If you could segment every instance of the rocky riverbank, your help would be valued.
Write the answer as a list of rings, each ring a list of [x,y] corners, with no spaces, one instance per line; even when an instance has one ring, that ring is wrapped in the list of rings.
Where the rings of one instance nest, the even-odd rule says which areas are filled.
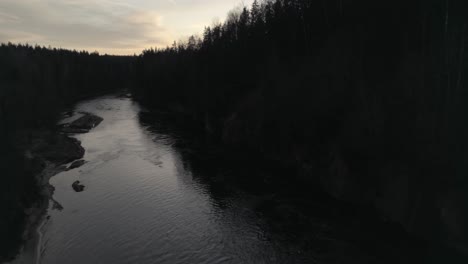
[[[98,125],[102,122],[103,118],[100,117],[89,113],[84,112],[80,112],[81,116],[77,119],[72,122],[68,123],[65,123],[60,125],[61,129],[62,132],[67,133],[73,134],[76,133],[86,133],[90,130]]]
[[[81,133],[85,133],[98,125],[104,119],[89,113],[65,113],[63,117],[72,119],[73,121],[59,125],[57,131],[50,131],[44,130],[32,132],[28,143],[24,148],[25,158],[26,162],[25,166],[29,167],[38,174],[36,176],[37,185],[40,190],[40,198],[31,207],[24,210],[26,217],[26,221],[24,225],[24,231],[21,235],[25,244],[36,244],[38,240],[38,229],[45,217],[49,202],[52,201],[54,208],[60,209],[61,205],[56,201],[52,197],[54,189],[49,183],[49,179],[53,176],[61,172],[79,167],[86,162],[81,158],[84,156],[85,151],[80,142],[75,138],[71,137],[72,134]],[[34,261],[35,256],[30,256],[32,261]]]

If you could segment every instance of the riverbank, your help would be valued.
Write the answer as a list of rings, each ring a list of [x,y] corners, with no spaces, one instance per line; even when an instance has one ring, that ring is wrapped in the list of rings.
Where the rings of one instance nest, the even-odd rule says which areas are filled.
[[[37,172],[35,178],[36,184],[39,191],[39,199],[36,200],[31,207],[24,209],[25,220],[22,234],[20,234],[23,242],[22,249],[31,253],[29,254],[24,254],[21,260],[17,260],[12,263],[35,263],[40,250],[35,248],[40,244],[40,229],[44,222],[49,206],[49,200],[53,203],[52,208],[60,210],[61,206],[58,202],[53,199],[54,187],[48,183],[50,178],[63,171],[78,167],[76,164],[84,155],[85,151],[80,142],[72,135],[76,133],[85,133],[98,125],[104,119],[89,113],[82,113],[67,112],[62,115],[63,120],[59,124],[58,129],[53,131],[44,129],[30,132],[27,144],[21,147],[24,152],[24,157],[26,161],[25,166],[31,167],[31,171]],[[12,257],[15,253],[9,254]]]

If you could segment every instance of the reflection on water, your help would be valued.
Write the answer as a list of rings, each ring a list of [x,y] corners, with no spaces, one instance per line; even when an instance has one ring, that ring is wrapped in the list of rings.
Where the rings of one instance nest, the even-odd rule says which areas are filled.
[[[128,98],[106,96],[78,104],[75,112],[84,111],[93,113],[104,118],[102,123],[88,133],[77,135],[86,151],[84,158],[87,162],[81,167],[55,175],[50,181],[55,188],[54,198],[63,206],[63,210],[49,209],[50,217],[41,228],[43,234],[39,249],[39,262],[45,264],[84,263],[293,263],[462,263],[452,261],[453,253],[439,254],[439,250],[431,250],[408,238],[397,228],[393,229],[379,221],[375,215],[359,213],[330,199],[307,186],[299,185],[292,180],[294,172],[275,167],[271,162],[263,163],[258,157],[237,159],[223,155],[197,138],[194,132],[171,128],[164,120],[164,114],[141,111],[140,106]],[[77,180],[86,186],[84,192],[73,192],[72,183]],[[24,253],[17,262],[28,258]]]
[[[55,188],[54,198],[63,206],[64,210],[49,210],[50,217],[43,229],[44,233],[41,248],[41,263],[263,263],[300,261],[300,254],[283,249],[268,240],[261,219],[248,205],[249,201],[238,191],[230,190],[230,195],[213,199],[206,185],[197,180],[174,146],[174,141],[169,134],[156,133],[157,124],[151,128],[140,123],[138,116],[141,107],[129,98],[104,97],[79,104],[75,110],[90,112],[103,117],[104,121],[89,133],[76,136],[86,150],[84,158],[88,163],[79,168],[58,174],[49,181]],[[71,186],[76,179],[85,185],[85,192],[75,193]]]

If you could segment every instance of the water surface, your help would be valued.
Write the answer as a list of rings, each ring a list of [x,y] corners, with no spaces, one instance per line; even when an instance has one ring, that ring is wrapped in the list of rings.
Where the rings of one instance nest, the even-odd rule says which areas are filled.
[[[371,213],[360,213],[347,206],[319,195],[310,185],[302,185],[292,180],[295,172],[278,170],[271,162],[265,164],[257,158],[247,158],[250,162],[231,162],[229,158],[205,158],[200,150],[210,148],[191,131],[180,132],[168,128],[163,116],[145,110],[129,97],[105,96],[79,103],[75,109],[76,115],[67,121],[79,117],[81,112],[89,112],[104,118],[103,122],[88,133],[75,135],[81,142],[86,151],[84,158],[87,162],[81,167],[60,173],[49,180],[55,188],[53,197],[64,209],[57,209],[51,205],[47,213],[48,217],[40,228],[40,236],[29,244],[35,244],[36,248],[28,246],[14,263],[70,264],[79,263],[111,263],[115,264],[136,263],[370,263],[453,263],[453,253],[439,253],[439,249],[433,251],[410,238],[399,228],[384,223]],[[86,186],[83,192],[74,192],[72,183],[78,180]],[[189,133],[196,144],[182,144]],[[175,123],[183,123],[189,120],[179,120]],[[216,151],[209,155],[218,156]]]
[[[251,208],[241,191],[232,193],[226,199],[214,200],[206,186],[197,180],[183,163],[180,155],[174,146],[174,140],[169,134],[159,134],[139,121],[140,106],[128,98],[109,96],[79,103],[74,110],[89,112],[105,118],[100,125],[86,134],[76,135],[86,150],[84,158],[87,162],[82,167],[61,173],[51,178],[50,182],[55,188],[54,198],[63,206],[62,210],[49,209],[50,218],[42,228],[43,235],[40,247],[39,263],[246,263],[292,262],[299,259],[296,253],[286,252],[266,238],[261,217]],[[76,193],[71,186],[76,179],[86,186],[84,192]]]

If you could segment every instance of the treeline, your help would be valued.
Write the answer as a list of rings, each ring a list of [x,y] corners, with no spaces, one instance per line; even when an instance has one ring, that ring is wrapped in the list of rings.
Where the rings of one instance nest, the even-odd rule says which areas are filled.
[[[26,45],[17,45],[11,44],[1,44],[0,49],[0,120],[4,129],[3,133],[9,133],[13,132],[12,128],[27,128],[45,125],[50,120],[54,123],[58,110],[78,99],[94,94],[120,88],[128,88],[131,82],[130,78],[132,57],[100,56],[97,52],[91,53],[84,51],[80,52]]]
[[[126,88],[133,82],[132,74],[133,57],[101,56],[97,53],[81,52],[26,45],[17,45],[9,43],[0,45],[0,179],[0,209],[2,217],[0,217],[0,262],[8,257],[12,257],[21,241],[25,218],[24,210],[39,200],[40,191],[35,180],[35,176],[42,168],[41,162],[25,156],[25,150],[30,147],[31,141],[38,137],[47,137],[41,140],[53,139],[60,112],[74,102],[87,96],[95,95],[109,91]]]
[[[252,6],[231,11],[224,22],[207,27],[201,37],[193,36],[183,43],[176,43],[170,48],[145,50],[136,61],[137,85],[133,87],[135,96],[147,104],[156,107],[167,107],[184,113],[203,125],[211,139],[244,149],[254,150],[298,168],[304,179],[317,183],[337,198],[376,206],[387,218],[401,223],[412,232],[441,241],[466,245],[468,213],[466,206],[468,130],[466,115],[468,109],[466,53],[467,44],[468,2],[459,0],[374,1],[370,0],[268,0],[254,2]]]

